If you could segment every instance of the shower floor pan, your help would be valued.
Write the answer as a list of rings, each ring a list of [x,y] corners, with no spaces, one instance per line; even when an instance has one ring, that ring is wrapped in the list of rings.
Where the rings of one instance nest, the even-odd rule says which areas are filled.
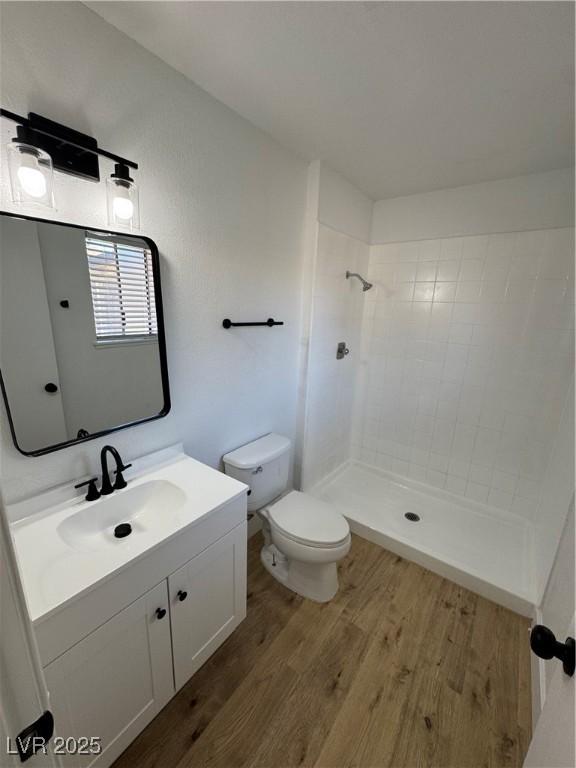
[[[312,494],[330,503],[347,518],[353,532],[452,581],[516,612],[531,617],[534,609],[534,589],[532,577],[532,526],[521,518],[388,473],[356,462],[350,462],[311,490]]]

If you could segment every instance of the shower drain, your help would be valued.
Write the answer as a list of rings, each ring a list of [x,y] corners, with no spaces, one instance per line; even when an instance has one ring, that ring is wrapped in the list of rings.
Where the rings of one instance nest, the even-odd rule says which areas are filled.
[[[404,517],[408,520],[412,522],[419,522],[420,520],[420,516],[415,513],[411,512],[407,512],[409,513],[405,513]]]

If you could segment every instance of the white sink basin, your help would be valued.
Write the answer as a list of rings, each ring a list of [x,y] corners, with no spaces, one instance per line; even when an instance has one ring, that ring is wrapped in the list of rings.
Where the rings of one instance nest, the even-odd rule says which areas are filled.
[[[101,582],[180,534],[237,497],[243,496],[247,489],[243,484],[185,455],[177,449],[167,449],[133,462],[133,467],[126,475],[128,487],[89,503],[75,490],[72,483],[23,502],[19,508],[14,507],[9,511],[20,516],[10,525],[31,617],[35,621],[48,616]],[[124,538],[115,538],[114,529],[121,523],[129,523],[133,531]]]
[[[97,550],[109,547],[127,546],[133,543],[136,537],[151,532],[173,529],[178,521],[178,513],[186,501],[186,494],[178,487],[167,480],[153,480],[125,490],[121,493],[103,497],[99,500],[91,503],[63,520],[57,527],[58,534],[69,546],[82,550]],[[115,527],[123,523],[130,524],[132,532],[122,539],[115,536]]]

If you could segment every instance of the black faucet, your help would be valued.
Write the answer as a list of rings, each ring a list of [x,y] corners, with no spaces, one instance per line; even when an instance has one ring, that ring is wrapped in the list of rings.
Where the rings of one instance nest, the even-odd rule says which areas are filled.
[[[123,476],[122,472],[132,466],[131,464],[125,465],[124,464],[117,449],[109,445],[102,447],[101,454],[102,484],[100,491],[100,495],[109,495],[115,490],[119,490],[126,487],[127,483]],[[113,485],[111,481],[108,470],[107,457],[107,453],[111,453],[116,463],[116,479]]]

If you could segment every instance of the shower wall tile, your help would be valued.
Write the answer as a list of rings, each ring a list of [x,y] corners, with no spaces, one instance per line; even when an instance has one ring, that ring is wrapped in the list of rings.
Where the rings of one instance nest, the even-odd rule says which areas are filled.
[[[550,457],[573,366],[574,330],[574,230],[568,228],[378,245],[370,247],[369,279],[376,288],[366,295],[362,331],[362,354],[353,437],[353,455],[362,461],[532,519],[538,506],[543,478]]]
[[[304,489],[312,486],[350,458],[355,381],[360,355],[360,334],[362,322],[362,309],[365,296],[358,281],[344,278],[347,270],[368,274],[369,248],[367,244],[325,226],[319,224],[315,271],[307,381],[307,402],[302,485]],[[340,341],[345,341],[350,352],[343,360],[336,360],[336,347]]]

